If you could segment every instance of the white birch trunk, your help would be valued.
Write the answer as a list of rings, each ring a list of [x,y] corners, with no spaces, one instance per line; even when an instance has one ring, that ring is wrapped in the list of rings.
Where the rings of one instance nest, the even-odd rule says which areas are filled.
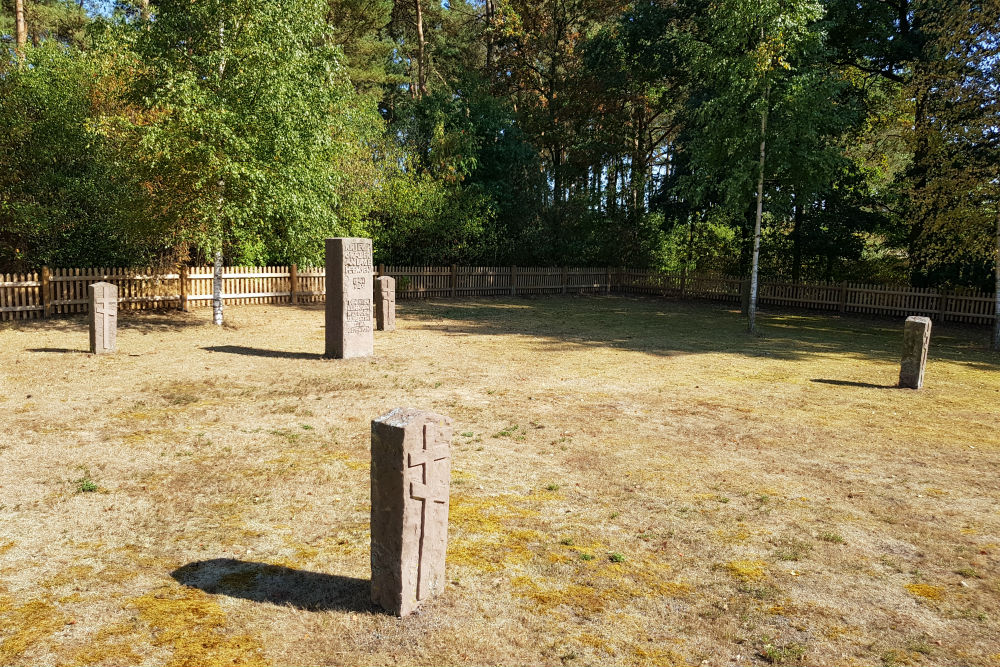
[[[425,50],[425,42],[422,21],[422,12],[420,4],[420,0],[415,0],[416,23],[416,27],[418,39],[418,65],[417,88],[417,97],[420,98],[426,94]]]
[[[223,274],[223,257],[221,251],[217,251],[214,260],[213,285],[213,324],[221,326],[223,323],[223,301],[222,296]]]
[[[222,233],[220,232],[218,244],[214,259],[213,284],[213,323],[219,326],[223,325],[223,300],[222,296],[223,274]],[[218,182],[219,190],[218,204],[220,220],[218,225],[222,226],[221,216],[223,212],[225,179],[220,178]],[[224,37],[225,31],[224,22],[220,19],[219,28],[219,43],[220,53],[224,48]],[[223,53],[218,70],[220,87],[225,72],[226,60]]]
[[[751,334],[756,334],[756,317],[758,289],[759,255],[762,221],[764,176],[765,162],[765,142],[768,114],[769,92],[769,87],[765,90],[764,101],[764,107],[761,118],[761,135],[757,197],[755,224],[748,311],[748,329]]]

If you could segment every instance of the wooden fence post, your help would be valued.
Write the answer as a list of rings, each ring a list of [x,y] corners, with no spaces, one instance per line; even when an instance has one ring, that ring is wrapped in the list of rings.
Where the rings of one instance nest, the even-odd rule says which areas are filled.
[[[943,322],[946,318],[947,310],[948,296],[945,290],[944,291],[939,292],[939,308],[938,319]]]
[[[841,281],[840,286],[838,309],[838,312],[843,313],[846,311],[847,295],[847,285],[846,281]]]
[[[183,265],[178,268],[179,278],[180,308],[183,312],[189,312],[189,300],[188,296],[189,292],[189,281],[188,276],[189,270],[186,265]]]
[[[680,280],[680,299],[684,300],[686,297],[687,268],[686,263],[682,268]]]
[[[378,271],[377,276],[380,277],[384,275],[386,275],[385,272],[385,267],[384,263],[380,263],[378,266]]]
[[[42,266],[39,292],[39,296],[43,306],[43,317],[50,317],[52,310],[50,287],[50,271],[48,266]]]
[[[457,264],[451,264],[450,285],[450,293],[452,298],[455,298],[457,294],[457,281],[458,269]]]
[[[516,284],[517,266],[510,266],[510,292],[511,296],[516,296]]]
[[[612,272],[610,267],[606,267],[605,274],[605,295],[610,295],[611,291],[611,276]]]
[[[564,296],[567,292],[567,284],[568,282],[567,267],[563,266],[561,270],[561,292]]]
[[[298,300],[298,285],[297,264],[292,264],[289,268],[289,281],[290,303],[297,304]]]

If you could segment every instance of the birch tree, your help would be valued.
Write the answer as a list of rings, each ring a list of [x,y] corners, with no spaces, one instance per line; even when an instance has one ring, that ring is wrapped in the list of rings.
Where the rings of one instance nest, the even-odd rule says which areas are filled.
[[[771,121],[774,109],[791,106],[789,101],[809,87],[822,84],[824,80],[803,76],[811,52],[821,49],[822,39],[816,23],[822,16],[821,6],[814,0],[723,0],[717,3],[694,0],[689,3],[692,23],[679,41],[692,64],[694,106],[689,119],[693,129],[688,145],[692,167],[684,188],[694,202],[703,201],[715,191],[722,191],[726,200],[720,203],[738,217],[752,207],[755,212],[752,228],[748,330],[756,334],[757,293],[761,231],[765,213],[767,176],[777,170],[767,153],[769,135],[791,129],[796,119],[786,115],[777,126]]]
[[[350,91],[339,62],[339,51],[322,38],[326,3],[315,0],[216,0],[194,3],[183,0],[163,0],[155,4],[155,19],[131,26],[134,60],[124,64],[139,70],[131,94],[137,110],[123,120],[135,137],[141,180],[151,192],[152,210],[176,241],[188,245],[191,255],[213,261],[213,321],[222,324],[222,265],[225,257],[232,263],[261,263],[266,254],[283,247],[287,261],[316,256],[319,238],[340,231],[335,212],[338,177],[332,165],[340,147],[333,137],[342,120],[338,111]]]

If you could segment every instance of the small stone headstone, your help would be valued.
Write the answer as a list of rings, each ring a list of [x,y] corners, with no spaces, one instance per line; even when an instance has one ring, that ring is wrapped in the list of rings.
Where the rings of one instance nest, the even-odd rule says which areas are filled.
[[[382,331],[395,331],[395,279],[389,276],[381,276],[376,279],[375,289],[376,321],[376,329]]]
[[[931,321],[928,317],[911,316],[906,319],[904,326],[903,345],[903,351],[900,369],[899,382],[899,387],[918,389],[922,387],[932,325]]]
[[[408,408],[398,408],[371,422],[371,540],[372,600],[386,610],[400,616],[406,616],[428,598],[443,591],[445,584],[445,562],[449,510],[451,419],[434,413]]]
[[[326,243],[326,309],[325,356],[335,358],[367,357],[373,355],[374,341],[372,317],[373,275],[374,270],[371,238],[327,238]]]
[[[88,286],[88,292],[90,309],[89,328],[89,343],[91,353],[96,354],[113,353],[116,349],[117,327],[117,286],[104,282],[99,282]]]

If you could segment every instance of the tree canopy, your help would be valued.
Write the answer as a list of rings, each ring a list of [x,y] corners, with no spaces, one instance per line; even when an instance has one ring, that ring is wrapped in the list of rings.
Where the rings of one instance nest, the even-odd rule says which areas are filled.
[[[634,0],[624,3],[601,0],[212,0],[194,3],[178,0],[0,0],[0,271],[52,264],[203,262],[220,248],[230,263],[319,262],[323,236],[360,233],[374,237],[378,261],[393,263],[592,264],[677,268],[749,275],[760,200],[760,274],[799,280],[858,280],[991,289],[997,260],[999,0]],[[24,7],[26,48],[17,49],[16,4]]]

